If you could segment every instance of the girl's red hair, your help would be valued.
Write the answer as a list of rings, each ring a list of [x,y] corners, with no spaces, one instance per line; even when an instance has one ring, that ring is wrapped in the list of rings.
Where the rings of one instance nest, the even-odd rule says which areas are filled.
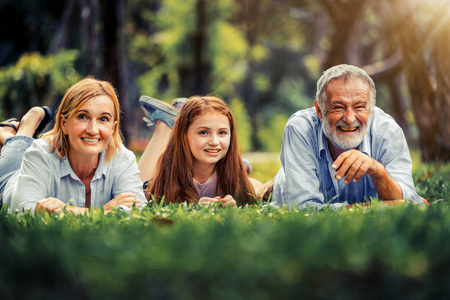
[[[227,117],[230,123],[230,145],[227,154],[214,166],[218,176],[218,183],[216,189],[217,195],[223,197],[229,194],[234,198],[239,206],[256,202],[253,188],[250,182],[238,150],[236,127],[233,114],[223,100],[213,96],[192,96],[184,105],[176,121],[166,150],[159,160],[156,167],[156,174],[149,188],[148,192],[159,200],[164,196],[165,203],[197,202],[199,198],[193,182],[194,176],[194,161],[193,156],[190,151],[187,135],[189,126],[198,118],[209,112],[214,112],[222,114]]]

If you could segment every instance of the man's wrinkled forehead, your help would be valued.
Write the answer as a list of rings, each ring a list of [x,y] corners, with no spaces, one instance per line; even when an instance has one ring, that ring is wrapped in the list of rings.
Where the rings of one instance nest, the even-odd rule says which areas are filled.
[[[345,74],[345,75],[333,79],[329,81],[327,85],[325,87],[326,97],[328,101],[329,99],[329,95],[330,89],[340,88],[344,88],[350,86],[355,86],[360,87],[366,89],[368,89],[368,95],[369,97],[370,90],[370,86],[364,78],[356,75],[350,74]],[[370,102],[370,97],[367,98],[368,102]]]

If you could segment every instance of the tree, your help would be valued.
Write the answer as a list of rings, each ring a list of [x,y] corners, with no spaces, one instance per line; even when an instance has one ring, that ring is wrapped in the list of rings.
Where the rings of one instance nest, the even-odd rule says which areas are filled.
[[[444,160],[449,160],[450,152],[450,140],[448,132],[449,125],[448,116],[450,112],[449,100],[450,88],[448,72],[448,58],[450,53],[448,24],[450,15],[446,1],[435,1],[433,8],[423,1],[415,2],[411,1],[407,2],[397,0],[392,2],[392,14],[391,18],[397,22],[397,35],[402,55],[402,64],[407,81],[416,123],[419,130],[419,139],[422,157],[423,161]],[[418,21],[419,16],[415,13],[419,8],[429,10],[431,16],[424,24]],[[426,59],[431,55],[434,59]]]
[[[364,11],[363,9],[365,5],[367,5],[368,1],[354,0],[322,0],[321,2],[328,13],[329,19],[333,25],[333,33],[330,38],[330,47],[323,65],[324,70],[341,63],[350,60],[349,56],[353,55],[355,54],[348,51],[348,47],[355,33],[356,26]]]
[[[122,108],[122,114],[121,118],[124,125],[121,129],[125,141],[127,141],[127,127],[128,95],[127,90],[125,57],[124,48],[124,38],[123,34],[124,14],[125,4],[124,0],[100,0],[100,8],[102,24],[102,40],[103,78],[111,82],[116,88],[118,92],[119,98]]]

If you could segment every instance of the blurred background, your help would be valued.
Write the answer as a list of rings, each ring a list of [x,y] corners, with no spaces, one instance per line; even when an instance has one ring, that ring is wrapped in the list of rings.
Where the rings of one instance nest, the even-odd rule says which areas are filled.
[[[127,146],[137,153],[143,150],[151,134],[144,124],[138,98],[144,94],[169,102],[174,98],[210,94],[223,98],[230,106],[238,121],[240,147],[242,152],[280,152],[284,125],[294,111],[313,106],[316,82],[324,69],[342,63],[354,64],[365,69],[375,80],[378,92],[377,105],[393,116],[403,129],[412,149],[417,150],[424,162],[450,160],[450,0],[176,0],[0,0],[0,118],[19,117],[33,105],[47,105],[56,110],[65,90],[75,82],[88,75],[112,82],[117,90],[123,111],[121,127]]]

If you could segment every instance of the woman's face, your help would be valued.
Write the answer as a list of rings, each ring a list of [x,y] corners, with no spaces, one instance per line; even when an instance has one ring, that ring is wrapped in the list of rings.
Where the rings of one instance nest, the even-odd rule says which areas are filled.
[[[190,150],[194,158],[194,167],[209,166],[215,166],[215,164],[225,156],[229,148],[231,135],[230,124],[228,118],[223,114],[215,112],[209,112],[198,118],[189,126],[187,136]]]
[[[95,157],[107,147],[115,130],[116,120],[114,105],[112,100],[107,95],[101,95],[91,99],[78,109],[75,114],[68,119],[62,118],[61,123],[63,133],[67,135],[70,149],[69,154],[70,158],[77,158],[87,159],[90,157]]]

